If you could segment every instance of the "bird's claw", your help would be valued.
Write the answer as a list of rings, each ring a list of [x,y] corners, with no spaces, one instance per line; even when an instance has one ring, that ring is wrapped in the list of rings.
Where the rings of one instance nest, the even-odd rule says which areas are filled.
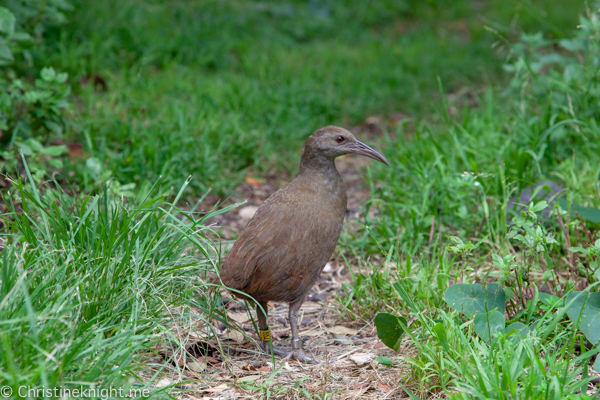
[[[282,361],[287,362],[285,361],[295,360],[306,363],[319,363],[319,361],[310,357],[306,356],[302,349],[294,349],[287,347],[281,347],[271,346],[272,350],[275,355],[282,357]],[[262,348],[267,354],[271,354],[271,350],[266,346]]]
[[[302,349],[294,349],[293,351],[288,354],[284,360],[292,359],[295,360],[306,363],[320,363],[319,361],[313,358],[306,356]]]

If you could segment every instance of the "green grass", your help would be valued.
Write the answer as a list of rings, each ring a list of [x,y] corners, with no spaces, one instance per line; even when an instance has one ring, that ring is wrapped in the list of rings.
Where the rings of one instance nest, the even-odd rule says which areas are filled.
[[[569,247],[583,244],[580,222],[565,215],[570,242],[552,221],[546,228],[558,242],[534,252],[509,237],[507,200],[520,188],[541,180],[556,180],[568,189],[568,200],[599,209],[600,138],[597,72],[597,27],[586,33],[573,34],[582,5],[558,1],[471,2],[397,1],[362,2],[320,1],[278,3],[243,1],[169,2],[132,0],[100,2],[78,0],[67,24],[46,30],[44,44],[31,51],[31,62],[68,72],[74,91],[71,121],[62,135],[52,134],[46,142],[81,144],[84,157],[63,158],[64,169],[55,170],[40,162],[30,168],[38,182],[45,173],[48,181],[34,186],[27,165],[6,192],[0,245],[0,385],[73,386],[82,381],[110,386],[148,388],[159,398],[169,394],[154,388],[154,382],[136,377],[159,343],[179,342],[168,331],[175,306],[181,319],[203,321],[207,334],[221,313],[206,285],[206,273],[219,267],[220,245],[210,240],[206,220],[217,212],[196,213],[197,203],[210,187],[226,198],[247,173],[289,176],[296,169],[304,139],[322,124],[356,126],[370,116],[402,113],[410,117],[398,126],[385,125],[378,144],[391,166],[370,165],[366,173],[373,194],[365,207],[379,210],[374,218],[365,211],[358,230],[345,230],[337,250],[338,258],[360,259],[360,271],[344,289],[348,295],[338,303],[340,315],[368,320],[381,311],[408,316],[410,343],[418,349],[416,357],[399,356],[409,375],[400,383],[423,398],[444,392],[451,398],[567,398],[584,385],[592,352],[576,355],[575,344],[584,340],[573,321],[558,318],[561,310],[547,308],[513,318],[532,326],[532,336],[516,342],[506,336],[485,342],[474,333],[473,323],[449,307],[442,296],[449,285],[466,276],[468,281],[491,279],[516,290],[511,270],[492,264],[492,256],[518,255],[518,271],[529,271],[534,285],[550,284],[548,260],[563,274]],[[99,76],[108,83],[106,93],[78,83],[81,78]],[[478,244],[474,251],[453,252],[452,237]],[[577,52],[568,51],[569,43],[557,41],[576,37]],[[544,33],[520,40],[522,31]],[[399,283],[407,295],[403,299],[392,284]],[[269,383],[256,390],[275,394]],[[594,281],[594,274],[576,279]],[[294,391],[305,392],[300,382]]]
[[[535,4],[494,2],[473,13],[471,2],[430,3],[383,1],[349,7],[342,2],[257,3],[244,1],[206,2],[175,1],[170,3],[135,1],[101,3],[83,1],[67,26],[54,33],[54,45],[36,54],[41,60],[71,74],[74,83],[87,74],[100,74],[108,83],[108,93],[99,95],[75,86],[83,106],[76,130],[86,151],[99,160],[101,174],[83,163],[71,167],[85,191],[92,190],[97,181],[110,175],[122,184],[135,183],[142,192],[161,174],[165,185],[177,187],[192,174],[191,187],[198,196],[211,186],[224,195],[237,184],[247,169],[261,174],[273,170],[294,172],[304,139],[317,128],[327,124],[356,125],[371,115],[399,113],[417,117],[429,114],[439,98],[436,79],[439,75],[448,92],[493,83],[498,77],[504,52],[494,53],[490,46],[501,39],[484,28],[488,23],[508,37],[517,37],[519,25],[510,24],[517,14],[525,28],[533,26],[559,37],[572,29],[577,10],[557,2]],[[533,17],[543,9],[553,16],[541,27]]]
[[[152,387],[148,381],[130,379],[156,350],[156,346],[165,343],[180,347],[179,338],[172,335],[167,327],[174,317],[189,318],[191,307],[204,313],[194,316],[202,321],[219,315],[205,283],[207,274],[216,269],[220,251],[219,246],[207,239],[204,220],[218,213],[205,213],[202,218],[192,211],[185,213],[168,202],[165,196],[155,194],[134,206],[126,204],[107,190],[97,195],[73,198],[59,189],[46,189],[42,194],[35,188],[16,180],[6,199],[9,209],[3,216],[6,225],[0,267],[1,284],[0,289],[0,380],[17,394],[20,387],[78,389],[97,389],[122,388],[127,394],[130,389],[147,390],[153,395],[160,395],[162,390]],[[166,363],[156,366],[156,372],[173,367]]]
[[[560,211],[567,229],[560,228],[554,215],[550,221],[537,221],[530,216],[531,229],[515,219],[513,227],[506,218],[513,216],[507,206],[508,199],[522,187],[539,181],[552,180],[566,187],[568,204],[575,202],[600,210],[600,133],[595,118],[598,112],[597,66],[593,62],[599,49],[594,40],[600,29],[595,15],[581,21],[582,28],[573,38],[554,47],[537,36],[527,36],[513,47],[515,54],[507,68],[515,74],[505,90],[490,88],[478,96],[478,109],[465,109],[459,118],[451,117],[444,102],[440,110],[443,126],[423,121],[413,128],[409,123],[386,136],[391,168],[376,166],[367,173],[378,185],[372,185],[371,206],[380,210],[377,218],[364,218],[364,228],[355,236],[346,236],[344,246],[363,258],[370,254],[361,271],[346,288],[347,296],[339,301],[351,318],[372,316],[381,311],[408,316],[407,334],[418,351],[416,357],[399,356],[402,362],[410,365],[411,371],[404,384],[425,398],[444,392],[452,398],[589,398],[578,393],[587,387],[588,371],[597,348],[578,333],[579,321],[565,318],[566,305],[549,309],[537,296],[543,285],[562,295],[574,290],[597,291],[595,269],[585,269],[593,258],[575,259],[574,274],[569,276],[567,264],[572,246],[592,248],[599,225],[588,220],[585,225],[566,211]],[[535,292],[534,298],[512,298],[512,320],[529,326],[532,332],[527,338],[516,342],[505,333],[485,342],[473,332],[473,321],[450,309],[442,297],[450,284],[491,280],[499,282],[517,295],[523,286]],[[582,354],[574,349],[580,340],[594,350]],[[398,283],[406,295],[398,294],[393,283]],[[477,245],[471,250],[463,246],[471,241]],[[591,231],[592,240],[584,234],[587,226]],[[521,313],[521,301],[527,304]]]

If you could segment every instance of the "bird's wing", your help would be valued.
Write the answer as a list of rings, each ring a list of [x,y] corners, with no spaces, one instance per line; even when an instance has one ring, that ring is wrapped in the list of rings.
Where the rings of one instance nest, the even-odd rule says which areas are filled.
[[[261,206],[234,245],[220,271],[222,281],[228,286],[259,297],[270,292],[294,291],[301,285],[312,284],[333,252],[343,223],[343,218],[332,218],[330,207],[315,207],[315,201],[307,201],[310,195],[302,196],[305,201],[300,201],[296,198],[286,198],[286,191],[279,191]],[[330,224],[323,221],[332,220]]]

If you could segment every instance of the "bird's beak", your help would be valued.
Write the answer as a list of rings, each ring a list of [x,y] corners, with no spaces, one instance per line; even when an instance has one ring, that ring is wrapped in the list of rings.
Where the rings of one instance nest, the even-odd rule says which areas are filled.
[[[383,155],[372,148],[361,142],[357,140],[356,142],[349,147],[350,153],[362,155],[376,160],[381,162],[387,165],[390,165],[386,159]]]

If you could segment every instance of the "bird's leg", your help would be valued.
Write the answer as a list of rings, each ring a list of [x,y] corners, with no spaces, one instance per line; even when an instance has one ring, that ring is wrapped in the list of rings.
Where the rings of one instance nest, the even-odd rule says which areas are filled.
[[[298,301],[290,304],[289,313],[289,320],[291,328],[292,334],[292,351],[285,357],[297,360],[303,362],[315,362],[316,360],[310,358],[305,355],[302,349],[302,342],[299,336],[297,313],[300,308],[302,301]]]
[[[290,351],[289,349],[276,347],[271,344],[272,340],[271,333],[267,323],[268,309],[268,302],[258,302],[256,308],[258,320],[259,330],[259,334],[261,341],[261,347],[267,354],[271,354],[271,350],[273,350],[273,353],[279,356],[284,357],[288,355]]]
[[[259,334],[261,341],[261,347],[265,352],[270,353],[270,349],[269,345],[271,336],[267,321],[268,307],[268,302],[258,302],[256,309],[258,321],[259,330]]]

